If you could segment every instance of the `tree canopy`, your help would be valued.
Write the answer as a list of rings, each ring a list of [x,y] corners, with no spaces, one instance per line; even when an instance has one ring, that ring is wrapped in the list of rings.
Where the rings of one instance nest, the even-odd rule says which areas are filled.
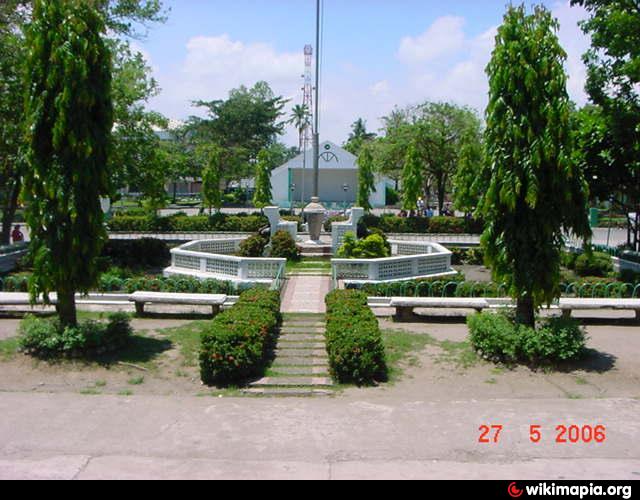
[[[487,125],[485,134],[490,183],[481,203],[481,213],[485,216],[487,224],[482,243],[496,280],[507,282],[511,292],[518,302],[517,318],[519,322],[533,326],[535,309],[543,304],[549,304],[560,295],[560,257],[566,230],[587,238],[590,234],[587,218],[587,187],[581,172],[572,161],[571,105],[566,88],[567,79],[563,66],[566,56],[557,39],[558,23],[546,8],[539,6],[530,14],[522,7],[509,7],[496,38],[496,45],[487,69],[490,84],[489,103],[486,114]]]
[[[43,295],[47,301],[49,292],[56,291],[58,295],[57,309],[63,327],[76,325],[75,291],[88,292],[99,276],[96,260],[107,237],[99,197],[109,195],[108,149],[113,121],[113,109],[111,97],[111,55],[103,37],[105,27],[101,14],[87,2],[34,0],[33,19],[28,31],[27,45],[29,49],[26,63],[28,87],[25,115],[29,132],[28,166],[25,170],[25,196],[27,203],[26,217],[30,227],[34,260],[34,273],[30,283],[32,298]]]

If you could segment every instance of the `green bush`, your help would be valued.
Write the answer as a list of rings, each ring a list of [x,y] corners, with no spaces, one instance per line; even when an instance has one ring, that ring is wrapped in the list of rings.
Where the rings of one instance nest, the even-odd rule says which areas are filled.
[[[384,237],[380,234],[373,234],[361,240],[356,240],[354,233],[346,233],[344,237],[343,245],[338,251],[337,257],[345,259],[372,259],[388,257],[391,255],[390,246]]]
[[[166,267],[170,264],[171,257],[168,245],[164,241],[150,238],[145,238],[134,240],[111,240],[106,243],[102,253],[102,257],[108,260],[111,266],[136,269],[143,268],[155,268]]]
[[[24,353],[43,359],[68,357],[69,358],[86,358],[111,352],[121,349],[126,345],[132,334],[129,317],[125,314],[118,313],[109,316],[107,324],[93,321],[80,322],[77,327],[62,328],[58,320],[39,319],[33,316],[27,316],[21,323],[19,329],[19,347]]]
[[[400,202],[400,194],[393,188],[389,186],[386,186],[386,205],[389,206],[395,206],[399,204]]]
[[[271,241],[271,257],[276,258],[284,258],[288,260],[296,262],[301,259],[301,253],[290,233],[286,231],[278,231],[273,237]]]
[[[495,362],[520,363],[535,365],[555,364],[578,359],[585,354],[587,338],[584,331],[576,320],[569,318],[552,318],[544,320],[538,329],[515,324],[512,318],[502,314],[488,313],[483,313],[468,317],[467,321],[470,333],[470,341],[475,350],[484,358]]]
[[[98,288],[101,293],[120,292],[132,293],[139,291],[178,293],[224,294],[229,294],[234,289],[230,283],[216,280],[201,280],[191,277],[151,277],[121,278],[110,273],[102,275],[99,280]]]
[[[465,219],[450,217],[434,217],[429,220],[429,232],[437,234],[464,234],[467,223]]]
[[[253,258],[259,258],[263,257],[268,241],[266,238],[259,234],[257,234],[243,241],[240,245],[238,255],[242,257]]]
[[[206,384],[226,385],[243,383],[254,377],[263,375],[268,362],[270,352],[274,345],[280,323],[280,296],[278,292],[259,290],[251,290],[242,294],[237,304],[232,308],[222,313],[209,323],[202,334],[202,342],[200,354],[200,368],[202,381]]]
[[[256,233],[268,225],[268,220],[264,216],[243,214],[231,215],[219,213],[211,216],[188,216],[177,214],[168,217],[119,215],[111,219],[108,224],[110,230],[116,232],[241,232]]]
[[[582,277],[592,276],[593,277],[605,277],[612,273],[614,269],[612,258],[607,254],[599,252],[588,252],[579,256],[576,261],[575,270],[578,275]]]
[[[387,370],[385,352],[382,337],[377,319],[367,304],[367,295],[361,292],[345,290],[337,290],[328,295],[326,299],[327,309],[327,325],[326,338],[331,374],[339,383],[354,383],[360,386],[369,385],[387,379]]]

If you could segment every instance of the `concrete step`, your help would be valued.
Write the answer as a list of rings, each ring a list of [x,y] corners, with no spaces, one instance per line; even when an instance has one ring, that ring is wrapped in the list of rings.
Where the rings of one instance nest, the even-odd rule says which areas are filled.
[[[279,339],[280,342],[294,342],[298,343],[307,342],[313,342],[324,343],[326,338],[322,335],[306,334],[286,334],[280,336]]]
[[[326,350],[322,349],[300,349],[287,348],[283,349],[276,349],[276,359],[281,358],[279,359],[296,358],[317,358],[322,360],[326,360],[328,356]]]
[[[283,325],[280,330],[280,334],[322,334],[326,333],[326,329],[323,327],[311,327],[294,325]]]
[[[303,377],[329,377],[328,367],[315,367],[313,366],[299,367],[277,366],[271,368],[274,377],[282,376]]]
[[[242,391],[242,393],[250,396],[273,397],[275,398],[280,397],[324,397],[331,396],[335,393],[330,390],[298,388],[250,388]]]
[[[265,388],[269,387],[274,388],[297,388],[301,387],[308,388],[323,388],[332,387],[333,383],[331,379],[327,377],[267,377],[249,385],[252,388]]]
[[[282,367],[320,367],[329,370],[328,358],[287,356],[281,356],[275,360],[272,366],[272,370],[277,370]]]
[[[324,350],[326,346],[324,342],[289,342],[280,340],[277,345],[277,349],[280,351],[292,350],[310,350],[317,351]]]

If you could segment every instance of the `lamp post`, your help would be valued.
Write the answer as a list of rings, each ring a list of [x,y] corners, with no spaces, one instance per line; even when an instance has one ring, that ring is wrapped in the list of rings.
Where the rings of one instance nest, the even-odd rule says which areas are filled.
[[[293,214],[294,216],[295,214],[295,195],[296,187],[297,187],[295,183],[292,183],[290,187],[291,195],[291,207]]]
[[[326,210],[320,202],[319,193],[319,162],[320,158],[319,137],[319,106],[320,60],[321,56],[320,37],[321,0],[316,0],[316,45],[315,104],[313,138],[313,187],[311,203],[304,209],[308,219],[311,244],[321,245],[320,236],[326,212]]]
[[[346,183],[344,184],[343,185],[343,190],[345,194],[344,199],[345,199],[344,206],[344,210],[345,216],[347,212],[348,202],[347,198],[349,189],[349,185]]]

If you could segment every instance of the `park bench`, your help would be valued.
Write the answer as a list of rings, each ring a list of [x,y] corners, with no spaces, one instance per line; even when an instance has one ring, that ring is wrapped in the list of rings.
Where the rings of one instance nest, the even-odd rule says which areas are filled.
[[[172,293],[150,292],[136,292],[129,296],[129,302],[135,303],[136,312],[139,316],[144,314],[144,308],[146,304],[160,304],[183,305],[202,305],[211,306],[214,315],[218,314],[221,308],[228,299],[227,295],[193,294]]]
[[[389,307],[396,309],[396,319],[403,321],[410,320],[415,317],[414,313],[414,309],[419,308],[431,309],[435,308],[442,309],[471,309],[480,312],[491,307],[488,301],[482,298],[417,298],[397,297],[390,300]]]
[[[636,319],[640,322],[640,299],[606,299],[600,298],[590,299],[564,298],[559,301],[559,308],[565,317],[570,317],[573,311],[580,310],[610,310],[635,311]]]

